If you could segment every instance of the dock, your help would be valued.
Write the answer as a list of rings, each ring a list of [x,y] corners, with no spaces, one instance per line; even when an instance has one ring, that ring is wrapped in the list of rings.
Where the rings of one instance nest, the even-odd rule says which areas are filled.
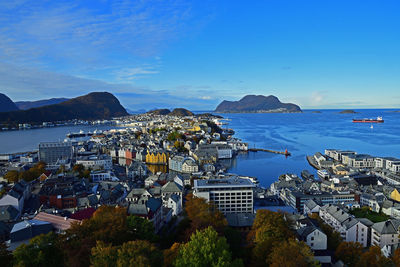
[[[291,153],[286,150],[284,151],[278,151],[266,149],[256,148],[249,148],[248,151],[255,152],[265,152],[279,154],[287,156],[291,156]]]
[[[309,164],[314,168],[318,170],[322,169],[318,166],[318,164],[315,160],[313,156],[306,156],[306,158]]]

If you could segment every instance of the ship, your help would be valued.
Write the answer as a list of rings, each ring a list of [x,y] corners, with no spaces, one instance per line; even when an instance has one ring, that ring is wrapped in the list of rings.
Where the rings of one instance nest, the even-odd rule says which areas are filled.
[[[382,117],[378,117],[375,119],[353,119],[353,122],[356,123],[383,123],[384,121]]]

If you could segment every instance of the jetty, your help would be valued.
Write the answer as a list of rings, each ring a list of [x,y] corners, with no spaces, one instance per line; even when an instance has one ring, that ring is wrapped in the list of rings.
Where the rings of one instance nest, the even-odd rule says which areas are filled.
[[[291,153],[287,151],[287,149],[284,151],[278,151],[266,149],[256,148],[249,148],[248,151],[255,152],[265,152],[279,154],[287,156],[291,156]]]
[[[306,156],[306,158],[309,164],[314,168],[318,170],[320,170],[321,169],[316,161],[313,156]]]

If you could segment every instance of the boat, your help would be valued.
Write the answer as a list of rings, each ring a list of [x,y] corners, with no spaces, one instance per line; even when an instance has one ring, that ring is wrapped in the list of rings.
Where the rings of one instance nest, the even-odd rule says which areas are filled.
[[[80,132],[72,133],[68,133],[66,136],[69,138],[79,138],[88,136],[92,136],[94,134],[90,132],[86,133],[82,130],[78,131]]]
[[[378,117],[375,119],[353,119],[353,123],[383,123],[384,121],[382,117]]]

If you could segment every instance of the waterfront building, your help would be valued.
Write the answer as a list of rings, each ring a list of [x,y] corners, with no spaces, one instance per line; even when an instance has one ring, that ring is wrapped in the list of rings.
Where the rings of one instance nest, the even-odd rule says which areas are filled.
[[[145,160],[147,164],[148,164],[167,165],[168,161],[168,153],[161,151],[153,152],[147,151],[146,157]]]
[[[73,155],[73,150],[72,143],[70,142],[43,142],[39,144],[39,160],[44,162],[48,164],[53,164],[59,162],[60,160],[67,161],[71,160]]]
[[[224,179],[194,180],[194,195],[205,199],[214,203],[219,210],[225,214],[232,213],[252,213],[254,208],[253,193],[255,186],[250,180],[234,177],[230,178]]]
[[[348,166],[355,168],[374,168],[375,166],[375,158],[369,155],[365,154],[354,154],[356,155],[351,155],[347,158],[349,158]]]
[[[169,158],[169,170],[170,170],[183,173],[189,173],[198,172],[198,166],[193,158],[189,157],[179,156],[177,155]]]
[[[110,155],[102,154],[103,155],[93,156],[84,156],[77,158],[76,163],[77,164],[81,164],[87,169],[97,170],[101,169],[104,170],[108,170],[112,169],[112,158]]]

